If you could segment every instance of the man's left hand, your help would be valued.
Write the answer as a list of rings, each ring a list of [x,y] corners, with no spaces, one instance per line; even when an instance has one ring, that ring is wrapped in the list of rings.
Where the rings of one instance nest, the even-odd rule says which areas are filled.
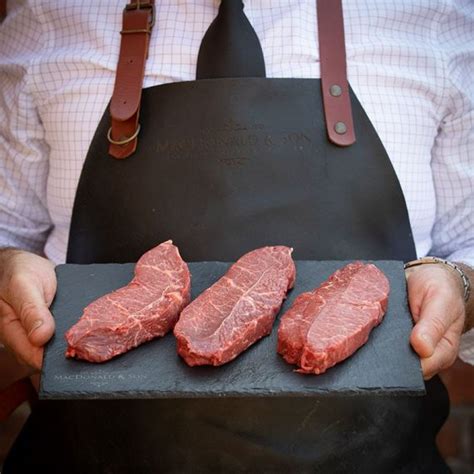
[[[466,311],[461,281],[458,275],[447,266],[442,264],[425,264],[406,270],[409,304],[415,323],[410,340],[412,346],[420,357],[424,378],[429,379],[441,371],[451,366],[456,359],[459,351],[460,337],[463,331]]]

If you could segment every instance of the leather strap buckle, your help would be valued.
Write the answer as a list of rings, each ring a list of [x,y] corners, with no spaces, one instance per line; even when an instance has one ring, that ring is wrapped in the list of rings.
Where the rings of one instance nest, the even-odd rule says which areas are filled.
[[[154,9],[154,5],[150,2],[142,2],[141,0],[137,0],[135,3],[131,3],[126,5],[125,8],[126,10],[141,9],[149,8],[153,10]]]
[[[122,29],[121,34],[145,33],[150,34],[153,27],[155,23],[155,7],[153,3],[149,2],[142,2],[138,0],[134,3],[131,3],[126,5],[124,10],[126,11],[135,10],[150,9],[151,11],[150,21],[148,25],[148,28],[144,29],[130,29],[128,30]]]
[[[136,130],[130,137],[119,140],[115,140],[111,138],[112,127],[110,127],[107,134],[107,138],[110,143],[115,145],[122,146],[127,144],[134,140],[138,135],[140,131],[141,126],[139,123]]]

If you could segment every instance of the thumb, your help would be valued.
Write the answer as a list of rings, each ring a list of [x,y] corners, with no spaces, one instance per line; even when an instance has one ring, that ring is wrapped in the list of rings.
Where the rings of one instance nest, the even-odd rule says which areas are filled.
[[[54,321],[46,302],[42,285],[37,278],[24,276],[13,278],[10,284],[5,300],[9,303],[24,329],[30,342],[34,345],[39,347],[44,345],[50,339],[54,332]]]
[[[411,341],[412,345],[421,357],[430,357],[434,352],[436,347],[450,327],[455,321],[456,315],[453,311],[453,302],[448,298],[444,298],[441,296],[434,296],[430,299],[425,299],[420,312],[420,317],[412,332]]]

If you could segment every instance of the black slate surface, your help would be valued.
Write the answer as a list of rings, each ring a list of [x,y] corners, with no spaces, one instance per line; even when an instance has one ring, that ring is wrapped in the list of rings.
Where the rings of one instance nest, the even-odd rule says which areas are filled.
[[[81,265],[62,265],[57,267],[58,289],[52,309],[56,322],[56,334],[46,347],[39,398],[48,399],[81,399],[211,397],[300,396],[371,393],[376,394],[423,395],[425,390],[419,360],[409,345],[409,336],[412,326],[411,317],[407,306],[406,287],[402,262],[390,261],[373,262],[389,277],[391,288],[388,310],[382,324],[373,330],[367,344],[357,351],[353,356],[319,376],[299,374],[276,353],[278,320],[298,294],[316,287],[334,271],[346,263],[342,261],[298,261],[296,286],[290,293],[278,317],[271,335],[259,341],[233,361],[221,367],[188,367],[177,355],[173,334],[147,343],[106,363],[96,364],[64,358],[66,346],[64,334],[80,317],[85,306],[95,299],[129,282],[132,277],[134,264]],[[230,264],[218,262],[189,263],[192,276],[193,299],[224,274]]]

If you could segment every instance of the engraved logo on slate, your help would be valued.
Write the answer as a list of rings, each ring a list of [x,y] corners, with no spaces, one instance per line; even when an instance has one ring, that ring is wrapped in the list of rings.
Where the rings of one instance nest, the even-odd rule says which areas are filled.
[[[79,381],[86,382],[93,386],[97,388],[108,385],[110,382],[114,382],[118,380],[131,380],[136,381],[145,380],[149,377],[144,374],[114,374],[110,373],[106,374],[89,372],[90,373],[80,373],[68,375],[54,375],[54,379],[60,381]]]

